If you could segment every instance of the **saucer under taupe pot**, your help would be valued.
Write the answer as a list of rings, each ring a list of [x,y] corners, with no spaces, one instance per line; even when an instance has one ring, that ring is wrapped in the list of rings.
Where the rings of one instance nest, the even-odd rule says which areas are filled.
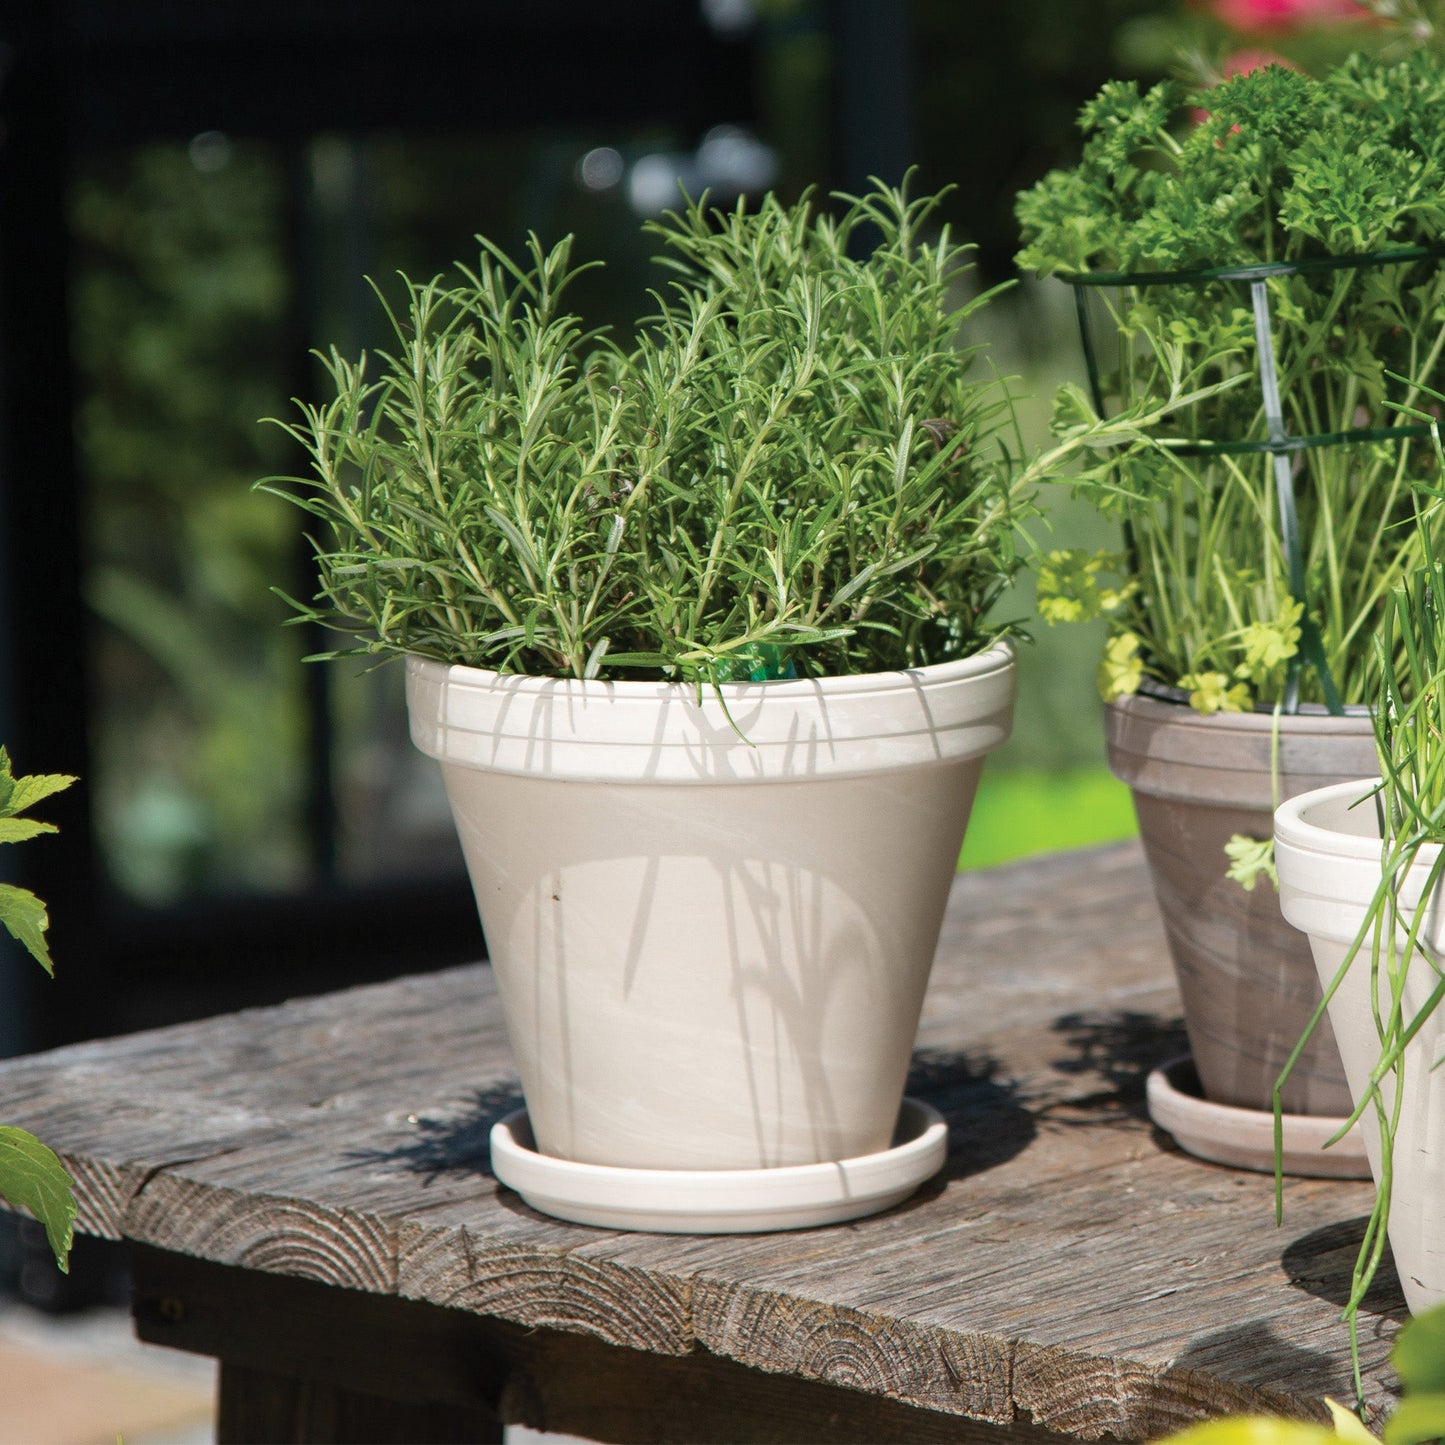
[[[1321,996],[1308,942],[1281,915],[1276,891],[1264,877],[1251,892],[1226,877],[1225,845],[1235,833],[1263,839],[1273,836],[1272,714],[1198,713],[1186,705],[1136,694],[1110,703],[1105,711],[1109,769],[1132,790],[1140,832],[1184,1005],[1186,1029],[1205,1099],[1236,1109],[1271,1110],[1273,1085]],[[1375,768],[1373,735],[1368,715],[1340,717],[1308,712],[1279,718],[1279,798],[1369,774]],[[1353,1106],[1333,1034],[1322,1024],[1290,1078],[1282,1099],[1285,1114],[1346,1117]]]

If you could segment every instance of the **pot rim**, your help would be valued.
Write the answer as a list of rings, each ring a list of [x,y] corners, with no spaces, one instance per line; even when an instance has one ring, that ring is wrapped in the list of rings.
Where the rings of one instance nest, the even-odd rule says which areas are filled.
[[[1276,841],[1301,852],[1324,857],[1355,859],[1379,866],[1381,854],[1381,839],[1377,836],[1362,836],[1312,822],[1307,815],[1314,810],[1342,801],[1367,803],[1381,782],[1379,776],[1336,783],[1302,793],[1281,803],[1275,814],[1274,825]],[[1426,849],[1422,849],[1422,856],[1428,856]],[[1427,849],[1439,845],[1426,845]]]
[[[1274,729],[1276,720],[1274,712],[1221,712],[1202,714],[1189,707],[1186,701],[1164,700],[1141,692],[1106,701],[1105,707],[1122,715],[1139,715],[1150,721],[1180,728],[1201,728],[1216,732],[1234,731],[1267,735]],[[1342,716],[1324,712],[1279,713],[1278,724],[1282,735],[1339,734],[1354,736],[1374,731],[1369,708],[1359,708]]]
[[[1131,695],[1176,706],[1187,706],[1190,694],[1186,690],[1159,682],[1146,676],[1140,682],[1137,692]],[[1299,704],[1297,712],[1291,713],[1281,712],[1281,718],[1352,718],[1371,717],[1372,710],[1369,704],[1344,704],[1344,714],[1333,714],[1321,703],[1305,702]],[[1233,717],[1254,714],[1272,718],[1277,702],[1255,702],[1247,714],[1221,713],[1209,715],[1219,717],[1226,716]]]
[[[822,692],[839,695],[885,692],[901,687],[912,690],[922,681],[934,683],[985,676],[1015,667],[1017,654],[1014,642],[1004,637],[970,656],[920,667],[818,677],[724,682],[719,684],[661,680],[589,679],[543,676],[527,673],[504,673],[460,663],[451,663],[417,654],[406,654],[407,666],[436,675],[438,669],[454,680],[480,688],[492,688],[521,696],[540,695],[569,700],[599,701],[606,698],[631,701],[665,700],[702,691],[704,698],[721,694],[725,701],[756,702],[763,698],[800,699]]]
[[[819,679],[781,679],[713,686],[650,681],[615,682],[506,675],[411,656],[406,663],[411,740],[438,761],[489,771],[595,782],[698,783],[838,778],[977,759],[1002,744],[1010,731],[1016,676],[1015,649],[1003,642],[971,657],[919,668]]]

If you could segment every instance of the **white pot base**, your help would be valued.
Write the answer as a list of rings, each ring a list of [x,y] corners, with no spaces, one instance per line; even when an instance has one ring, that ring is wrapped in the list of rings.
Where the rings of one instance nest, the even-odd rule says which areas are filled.
[[[661,1170],[620,1168],[574,1163],[538,1153],[525,1110],[518,1110],[493,1126],[489,1140],[494,1175],[540,1213],[577,1223],[631,1231],[696,1234],[764,1232],[835,1224],[881,1211],[903,1201],[943,1166],[947,1145],[947,1127],[941,1115],[926,1103],[904,1098],[892,1147],[884,1151],[843,1161],[767,1169],[733,1170]]]
[[[1191,1057],[1186,1054],[1156,1068],[1147,1079],[1147,1103],[1151,1121],[1172,1136],[1184,1151],[1210,1162],[1266,1173],[1274,1172],[1274,1122],[1272,1112],[1212,1103],[1201,1096]],[[1358,1127],[1327,1150],[1324,1146],[1345,1121],[1341,1118],[1286,1114],[1283,1118],[1283,1173],[1297,1177],[1368,1179],[1371,1171]]]

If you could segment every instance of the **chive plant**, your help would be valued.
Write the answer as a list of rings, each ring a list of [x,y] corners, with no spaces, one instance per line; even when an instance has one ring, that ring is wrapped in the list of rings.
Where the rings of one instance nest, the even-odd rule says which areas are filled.
[[[1203,713],[1279,702],[1295,676],[1305,700],[1332,701],[1321,677],[1328,672],[1345,703],[1370,703],[1380,682],[1374,635],[1393,587],[1421,561],[1422,537],[1408,528],[1412,488],[1433,465],[1422,427],[1397,423],[1445,373],[1445,274],[1439,259],[1445,213],[1445,73],[1424,50],[1395,63],[1356,56],[1319,80],[1273,64],[1196,94],[1168,81],[1142,94],[1133,83],[1111,82],[1080,116],[1086,139],[1078,166],[1053,173],[1019,199],[1023,266],[1089,283],[1078,292],[1089,345],[1098,331],[1095,399],[1072,387],[1060,404],[1104,407],[1157,392],[1183,371],[1202,394],[1194,405],[1172,415],[1156,449],[1131,452],[1112,473],[1086,475],[1079,490],[1123,528],[1124,552],[1051,552],[1040,557],[1040,614],[1053,621],[1107,614],[1112,633],[1100,683],[1106,699],[1136,690],[1145,678],[1182,689]],[[1318,643],[1322,666],[1300,670],[1300,652]],[[1281,515],[1283,490],[1297,498],[1293,516]],[[1278,384],[1274,411],[1265,372]]]
[[[1345,1315],[1350,1327],[1357,1393],[1361,1392],[1357,1314],[1385,1252],[1392,1193],[1392,1164],[1401,1104],[1413,1081],[1406,1077],[1405,1049],[1445,1000],[1445,968],[1424,935],[1445,869],[1445,563],[1434,548],[1433,514],[1438,513],[1445,490],[1438,490],[1415,524],[1424,563],[1390,590],[1374,648],[1380,680],[1373,710],[1381,783],[1375,798],[1382,839],[1381,880],[1360,929],[1274,1090],[1277,1157],[1282,1125],[1280,1090],[1349,969],[1368,966],[1380,1048],[1367,1090],[1336,1138],[1368,1114],[1381,1139],[1376,1198],[1355,1264]],[[1412,1011],[1406,1001],[1406,976],[1423,970],[1427,992],[1420,1007]],[[1276,1173],[1276,1209],[1282,1209],[1282,1178]],[[1445,461],[1437,435],[1435,447],[1443,478]],[[1406,903],[1406,878],[1415,875]]]
[[[699,682],[866,672],[968,656],[1004,630],[989,611],[1019,564],[1015,532],[1035,484],[1076,453],[1138,442],[1136,416],[1077,426],[1025,466],[1017,462],[1009,389],[983,364],[968,329],[990,294],[967,296],[969,253],[930,223],[937,201],[879,185],[832,216],[770,197],[724,214],[694,203],[650,226],[666,278],[634,338],[622,343],[567,310],[567,288],[580,271],[569,238],[547,249],[533,236],[521,263],[481,237],[478,264],[421,284],[405,279],[405,306],[389,312],[394,348],[352,362],[334,351],[323,359],[335,394],[284,425],[310,456],[310,473],[258,482],[310,513],[320,591],[296,613],[351,635],[347,653],[410,653],[507,672],[581,678],[650,677]]]

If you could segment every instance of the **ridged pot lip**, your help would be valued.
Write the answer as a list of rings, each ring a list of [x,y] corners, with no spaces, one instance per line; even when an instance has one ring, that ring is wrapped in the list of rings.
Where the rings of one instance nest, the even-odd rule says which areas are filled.
[[[1108,702],[1105,712],[1106,759],[1111,773],[1140,797],[1189,806],[1228,807],[1245,811],[1259,820],[1250,827],[1267,828],[1275,799],[1356,776],[1375,765],[1375,738],[1369,716],[1287,715],[1227,713],[1201,714],[1188,706],[1135,695]]]
[[[1320,857],[1359,860],[1378,870],[1381,858],[1381,843],[1378,836],[1364,836],[1322,825],[1314,819],[1325,810],[1341,803],[1350,804],[1362,799],[1361,806],[1372,807],[1368,799],[1380,785],[1380,778],[1375,776],[1336,783],[1302,793],[1281,803],[1274,816],[1274,829],[1277,846]]]
[[[1203,714],[1190,707],[1186,701],[1163,700],[1137,693],[1106,701],[1105,709],[1119,717],[1135,717],[1159,726],[1183,729],[1202,729],[1215,733],[1235,732],[1268,736],[1277,725],[1274,712],[1219,712]],[[1279,713],[1278,722],[1281,732],[1297,736],[1316,735],[1341,735],[1352,736],[1372,733],[1373,727],[1369,708],[1361,707],[1342,716],[1321,712]]]
[[[408,659],[407,692],[411,738],[422,752],[445,763],[487,771],[596,782],[689,783],[782,781],[876,774],[978,758],[1002,744],[1010,731],[1016,675],[1013,647],[1002,642],[966,658],[920,668],[819,679],[791,679],[703,686],[681,683],[587,681],[507,675],[416,658]]]
[[[704,698],[720,696],[727,703],[757,703],[765,699],[801,700],[822,694],[835,697],[875,695],[1006,673],[1017,665],[1014,644],[1004,638],[967,657],[919,667],[867,673],[830,675],[818,678],[775,679],[701,685]],[[698,684],[686,682],[545,677],[526,673],[505,673],[408,654],[405,661],[409,671],[428,677],[538,700],[647,703],[670,703],[699,694]]]
[[[1350,943],[1373,902],[1382,877],[1388,846],[1380,841],[1374,804],[1368,800],[1370,830],[1363,835],[1317,821],[1322,813],[1369,798],[1380,782],[1378,776],[1337,783],[1295,796],[1276,810],[1274,829],[1281,906],[1287,920],[1312,936],[1327,937],[1342,943]],[[1442,845],[1429,843],[1420,846],[1396,879],[1398,905],[1408,913],[1420,908]],[[1445,898],[1437,888],[1431,895],[1425,937],[1437,952],[1445,943]]]

